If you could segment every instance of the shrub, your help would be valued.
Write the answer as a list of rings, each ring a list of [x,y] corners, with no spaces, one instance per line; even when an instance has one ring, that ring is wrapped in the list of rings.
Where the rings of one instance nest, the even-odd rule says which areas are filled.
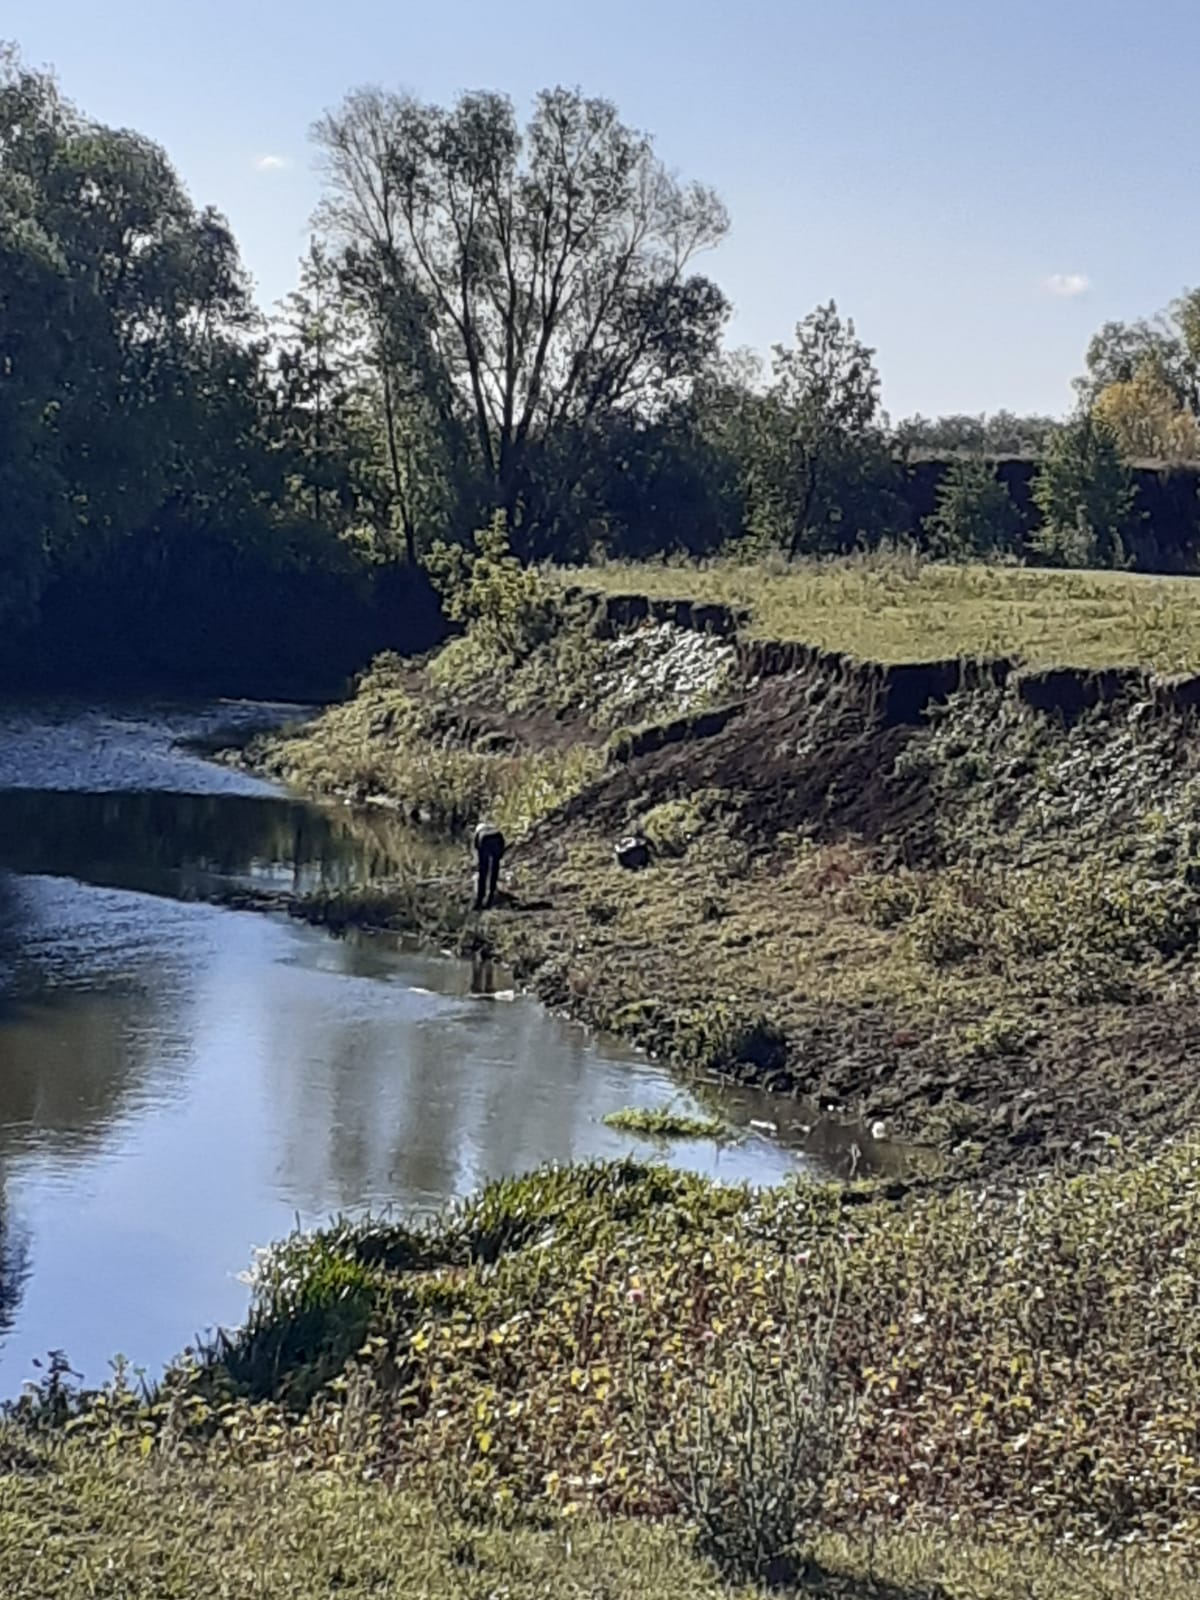
[[[475,534],[475,551],[439,543],[430,552],[427,565],[450,619],[467,624],[477,643],[498,659],[519,663],[553,635],[559,619],[560,590],[534,567],[526,567],[512,554],[504,512],[497,512],[489,527]]]
[[[920,912],[926,903],[927,891],[924,882],[910,870],[900,869],[879,878],[860,880],[849,892],[850,903],[857,914],[870,924],[881,929],[888,929],[910,920]]]
[[[1020,535],[1020,518],[1006,485],[998,479],[993,466],[983,460],[963,459],[951,463],[938,485],[936,509],[925,521],[923,526],[931,553],[943,559],[966,561],[989,557],[1014,548]]]
[[[848,1389],[832,1378],[826,1337],[808,1335],[804,1317],[788,1320],[765,1341],[713,1339],[700,1376],[676,1396],[671,1424],[655,1428],[643,1422],[648,1454],[683,1515],[696,1527],[699,1547],[730,1578],[780,1584],[794,1580],[802,1564],[806,1544],[815,1532],[832,1478],[844,1458],[853,1406]],[[630,1387],[636,1398],[645,1382],[631,1364]]]
[[[647,812],[641,820],[641,831],[653,850],[659,855],[667,857],[681,857],[685,855],[690,844],[705,828],[704,808],[693,799],[681,799],[661,803]]]
[[[286,1397],[290,1404],[303,1407],[326,1383],[338,1376],[363,1343],[381,1300],[390,1294],[386,1281],[377,1269],[344,1253],[336,1234],[294,1235],[261,1258],[256,1277],[254,1306],[245,1326],[232,1336],[219,1333],[209,1361],[231,1380],[237,1392],[250,1398]]]
[[[732,1004],[718,1001],[683,1014],[676,1023],[671,1053],[696,1071],[720,1072],[737,1065],[751,1065],[766,1073],[781,1067],[786,1057],[786,1037],[780,1027],[761,1013],[740,1014]]]
[[[1127,565],[1122,535],[1133,507],[1134,490],[1127,466],[1122,462],[1113,431],[1103,420],[1085,412],[1052,436],[1042,466],[1033,482],[1032,497],[1042,514],[1043,525],[1030,544],[1055,564],[1074,567],[1119,567]]]

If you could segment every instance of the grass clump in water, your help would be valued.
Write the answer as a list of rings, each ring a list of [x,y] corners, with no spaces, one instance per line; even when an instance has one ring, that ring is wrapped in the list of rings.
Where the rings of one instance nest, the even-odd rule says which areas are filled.
[[[691,1116],[668,1108],[648,1108],[629,1107],[606,1114],[602,1120],[605,1125],[617,1130],[663,1139],[721,1139],[728,1136],[728,1129],[720,1118]]]

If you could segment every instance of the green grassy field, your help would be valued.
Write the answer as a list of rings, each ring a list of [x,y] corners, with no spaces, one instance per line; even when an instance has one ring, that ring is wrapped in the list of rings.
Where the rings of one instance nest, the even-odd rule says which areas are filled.
[[[959,656],[1012,656],[1034,664],[1091,667],[1138,664],[1166,673],[1200,670],[1200,591],[1194,580],[1105,572],[1050,571],[1023,567],[940,565],[902,556],[878,555],[837,561],[779,564],[611,564],[570,570],[564,575],[574,584],[611,592],[724,603],[749,610],[751,636],[804,642],[869,660],[900,662]]]

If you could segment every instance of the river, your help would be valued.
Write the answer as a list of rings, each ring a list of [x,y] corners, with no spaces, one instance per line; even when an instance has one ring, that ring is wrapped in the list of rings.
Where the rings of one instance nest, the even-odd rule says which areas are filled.
[[[749,1126],[763,1114],[750,1096],[729,1091],[713,1105],[741,1129],[736,1142],[659,1145],[606,1128],[603,1115],[627,1105],[702,1109],[667,1071],[618,1045],[595,1040],[463,962],[410,951],[377,936],[334,937],[284,917],[217,907],[202,898],[220,886],[347,884],[412,851],[446,854],[385,819],[305,804],[250,776],[203,760],[178,743],[233,726],[282,721],[291,709],[228,702],[210,706],[0,705],[0,1395],[16,1393],[50,1350],[61,1350],[88,1382],[101,1381],[118,1353],[151,1374],[198,1336],[243,1318],[252,1250],[292,1229],[365,1207],[409,1216],[430,1213],[488,1179],[552,1162],[635,1153],[732,1181],[777,1182],[802,1159]],[[458,851],[444,859],[470,893],[467,863]]]

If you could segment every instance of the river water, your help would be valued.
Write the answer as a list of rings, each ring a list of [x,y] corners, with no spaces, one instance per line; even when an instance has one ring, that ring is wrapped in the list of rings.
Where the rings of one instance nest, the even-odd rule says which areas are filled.
[[[595,1040],[462,962],[409,952],[376,936],[337,938],[284,917],[219,908],[200,898],[216,888],[247,883],[304,888],[352,882],[413,851],[440,854],[470,892],[467,861],[421,841],[384,818],[306,805],[249,776],[202,760],[176,742],[232,726],[282,721],[290,709],[229,702],[207,707],[60,705],[0,707],[0,1395],[15,1393],[50,1350],[62,1350],[89,1383],[103,1379],[118,1352],[152,1374],[199,1334],[240,1321],[248,1301],[241,1275],[259,1244],[359,1207],[428,1214],[487,1179],[549,1162],[635,1153],[732,1181],[775,1182],[802,1159],[749,1126],[763,1114],[749,1096],[730,1093],[714,1105],[741,1129],[737,1142],[659,1145],[605,1128],[602,1116],[627,1104],[701,1109],[666,1071],[632,1052]]]

